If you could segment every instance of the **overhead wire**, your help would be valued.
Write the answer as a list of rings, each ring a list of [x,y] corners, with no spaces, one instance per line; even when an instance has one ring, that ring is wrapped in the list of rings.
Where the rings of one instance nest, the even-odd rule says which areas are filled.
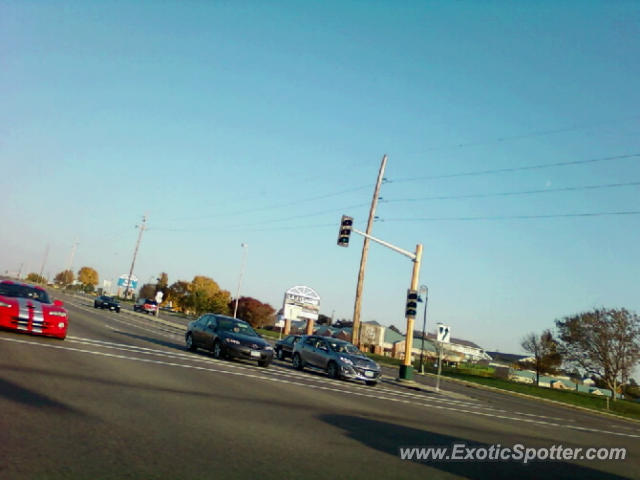
[[[417,177],[409,177],[389,180],[389,183],[400,183],[413,182],[427,180],[442,179],[471,176],[475,176],[525,171],[557,167],[580,165],[640,157],[640,153],[628,154],[580,160],[548,163],[524,166],[479,170],[447,174],[433,175]]]

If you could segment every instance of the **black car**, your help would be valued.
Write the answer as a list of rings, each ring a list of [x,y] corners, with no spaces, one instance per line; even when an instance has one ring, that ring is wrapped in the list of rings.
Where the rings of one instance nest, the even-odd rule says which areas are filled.
[[[114,311],[118,313],[120,312],[120,304],[112,297],[103,295],[98,297],[94,300],[94,308],[98,308],[107,309]]]
[[[294,345],[301,339],[301,335],[289,335],[284,338],[279,340],[275,343],[274,348],[275,354],[278,359],[283,360],[287,358],[292,358]]]
[[[189,323],[185,337],[186,346],[188,350],[193,351],[200,347],[211,351],[215,358],[239,358],[257,361],[259,366],[266,367],[272,362],[274,351],[270,344],[254,331],[248,323],[238,319],[216,314],[205,314],[195,321]]]

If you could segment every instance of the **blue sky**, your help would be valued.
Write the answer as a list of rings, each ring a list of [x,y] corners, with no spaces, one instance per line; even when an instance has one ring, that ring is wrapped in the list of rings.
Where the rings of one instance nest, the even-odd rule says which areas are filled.
[[[244,243],[250,245],[242,292],[280,307],[285,289],[306,284],[319,292],[323,314],[351,318],[362,239],[356,236],[347,250],[335,246],[340,215],[352,214],[357,228],[364,230],[378,167],[385,152],[389,159],[373,234],[410,251],[425,244],[421,279],[430,289],[428,323],[450,323],[454,335],[475,341],[486,348],[517,352],[523,334],[552,327],[554,319],[597,306],[622,307],[640,311],[638,288],[640,215],[561,216],[567,214],[640,211],[638,192],[640,177],[639,3],[625,2],[466,2],[1,2],[0,7],[0,183],[5,201],[1,204],[0,270],[39,271],[47,245],[51,245],[45,271],[53,275],[67,266],[73,241],[79,241],[73,267],[92,266],[107,280],[128,272],[141,216],[147,213],[149,230],[144,234],[135,271],[143,282],[166,270],[171,282],[201,274],[211,276],[224,288],[235,293]],[[371,245],[365,288],[362,318],[404,328],[404,300],[411,273],[411,261],[378,245]],[[534,169],[463,176],[455,174],[590,160],[598,161]]]

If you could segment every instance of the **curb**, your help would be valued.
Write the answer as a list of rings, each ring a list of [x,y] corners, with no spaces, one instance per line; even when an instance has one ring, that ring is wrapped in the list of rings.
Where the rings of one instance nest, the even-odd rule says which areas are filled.
[[[414,381],[401,380],[397,378],[388,379],[388,383],[411,390],[415,390],[425,392],[436,395],[440,395],[460,400],[470,400],[471,398],[462,394],[441,389],[437,391],[432,387],[427,386],[418,382]]]
[[[640,420],[602,411],[565,403],[558,401],[502,389],[468,381],[449,377],[442,376],[440,377],[446,381],[450,381],[465,385],[474,388],[512,395],[513,396],[534,400],[563,407],[608,417],[640,424]],[[421,374],[421,375],[434,377],[438,376],[430,373]]]

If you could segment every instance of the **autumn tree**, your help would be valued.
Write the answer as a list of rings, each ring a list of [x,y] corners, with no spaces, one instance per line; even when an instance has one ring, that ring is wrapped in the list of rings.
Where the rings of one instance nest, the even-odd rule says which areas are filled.
[[[534,333],[529,333],[522,339],[521,344],[522,348],[533,356],[534,360],[534,366],[536,374],[536,385],[539,386],[539,378],[541,373],[547,373],[560,366],[562,362],[562,357],[558,350],[558,342],[553,338],[552,334],[549,330],[545,330],[540,336]]]
[[[97,271],[91,267],[83,266],[78,272],[78,281],[85,286],[90,285],[94,286],[98,284],[99,279]]]
[[[228,305],[231,298],[229,292],[221,289],[217,283],[211,278],[204,276],[195,276],[189,287],[189,293],[187,303],[189,307],[198,315],[205,312],[225,314],[229,313]]]
[[[251,297],[240,297],[238,300],[238,307],[236,317],[245,321],[255,328],[260,328],[274,323],[274,319],[275,309],[270,305]],[[235,300],[232,300],[228,306],[231,312],[235,306]]]
[[[60,272],[54,277],[54,281],[57,283],[65,286],[70,284],[74,282],[75,277],[72,271],[70,270],[65,270]]]
[[[640,359],[640,316],[625,309],[613,309],[597,308],[593,310],[556,320],[556,324],[561,342],[561,350],[567,361],[577,366],[587,373],[602,379],[612,393],[612,401],[616,399],[615,393],[619,390],[619,386],[629,377],[631,372]]]
[[[26,281],[33,283],[38,283],[43,284],[47,283],[47,281],[45,277],[37,273],[29,273],[26,277]]]
[[[183,312],[188,309],[189,293],[189,287],[190,283],[185,281],[180,281],[175,282],[168,287],[166,299],[174,304],[178,308]]]

